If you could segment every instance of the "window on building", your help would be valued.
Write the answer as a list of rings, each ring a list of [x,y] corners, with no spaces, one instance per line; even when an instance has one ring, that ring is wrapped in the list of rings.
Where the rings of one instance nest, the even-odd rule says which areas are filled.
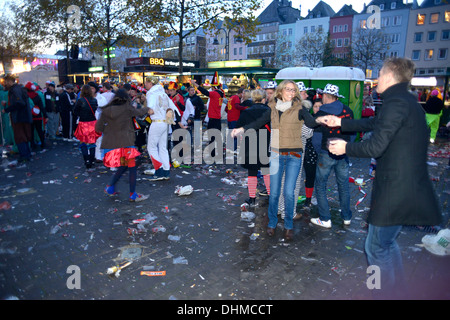
[[[333,33],[337,33],[337,29],[338,31],[337,26],[338,25],[334,25],[333,28]]]
[[[424,25],[426,16],[426,14],[418,14],[417,17],[416,24],[419,25]]]
[[[381,11],[385,10],[384,9],[384,4],[380,4],[379,6]]]
[[[315,31],[315,26],[311,26],[311,33],[314,33]]]
[[[394,16],[393,19],[393,24],[394,26],[398,26],[401,25],[402,20],[402,16]]]
[[[308,27],[304,27],[304,34],[307,34],[308,32]]]
[[[239,47],[239,55],[242,55],[243,53],[243,47]]]
[[[293,34],[293,30],[294,29],[290,28],[288,30],[288,35],[292,35]]]
[[[391,9],[396,9],[396,2],[391,2]]]
[[[439,22],[439,13],[434,13],[430,15],[430,24],[434,24]]]
[[[337,47],[342,47],[342,38],[338,38],[340,39],[337,39]]]
[[[450,38],[450,30],[442,30],[441,39],[442,40],[449,40]]]
[[[432,60],[433,58],[434,50],[432,49],[427,49],[425,52],[425,60]]]
[[[344,47],[349,47],[350,43],[350,39],[348,38],[344,38]]]
[[[391,37],[391,42],[394,43],[400,43],[400,34],[392,34]]]
[[[323,26],[321,25],[318,26],[318,31],[321,32],[323,31]]]
[[[344,25],[344,32],[347,32],[348,30],[348,25],[346,25],[348,24]]]
[[[234,48],[233,50],[233,54],[236,55],[237,55],[237,48]]]
[[[361,29],[367,29],[366,20],[359,20],[359,25]]]
[[[429,31],[427,37],[427,41],[431,42],[436,40],[436,31]]]
[[[444,20],[444,22],[450,23],[450,11],[445,11]]]
[[[438,55],[437,59],[442,60],[443,60],[447,59],[447,55],[448,49],[446,48],[442,48],[438,50]]]
[[[415,33],[414,36],[414,42],[422,42],[423,33],[421,32],[417,33]]]
[[[420,60],[420,50],[413,50],[411,59],[416,61],[419,60]]]
[[[390,17],[383,17],[381,21],[382,27],[386,27],[389,26],[390,22]]]

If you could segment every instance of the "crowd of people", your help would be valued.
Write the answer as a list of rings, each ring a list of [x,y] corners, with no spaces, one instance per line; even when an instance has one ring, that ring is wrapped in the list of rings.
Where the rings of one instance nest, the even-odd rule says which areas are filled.
[[[178,130],[192,132],[193,126],[207,123],[207,136],[212,158],[223,151],[223,145],[218,145],[216,131],[222,131],[225,118],[233,143],[224,150],[235,156],[238,150],[242,160],[241,166],[248,171],[248,194],[247,205],[253,208],[257,206],[256,195],[258,176],[260,172],[266,188],[259,193],[269,196],[267,234],[271,237],[275,235],[280,213],[284,226],[283,236],[288,242],[294,238],[293,221],[300,218],[296,208],[304,170],[305,206],[310,206],[312,196],[315,191],[319,216],[310,220],[312,224],[324,228],[331,228],[331,217],[327,194],[328,177],[334,172],[339,195],[340,213],[344,225],[350,225],[352,218],[349,187],[349,156],[373,158],[377,160],[377,173],[374,180],[366,250],[370,263],[381,266],[388,294],[398,293],[403,287],[401,259],[396,240],[403,224],[436,225],[440,223],[440,211],[437,199],[429,179],[426,162],[427,148],[430,137],[427,125],[434,122],[432,115],[443,111],[434,90],[425,104],[426,118],[417,98],[407,90],[415,67],[408,59],[394,58],[386,61],[381,70],[376,93],[383,99],[382,105],[373,114],[354,121],[353,111],[339,100],[342,96],[337,85],[329,83],[323,88],[307,88],[304,83],[285,80],[278,83],[270,81],[265,89],[240,89],[228,99],[216,78],[209,86],[199,85],[194,80],[181,86],[174,82],[162,84],[156,76],[145,77],[143,85],[124,84],[120,86],[90,82],[82,87],[66,84],[58,92],[50,81],[43,90],[35,83],[18,84],[12,76],[5,77],[5,86],[8,91],[7,99],[3,98],[3,130],[8,130],[4,115],[8,113],[14,141],[22,161],[28,161],[39,139],[41,149],[46,147],[46,139],[54,139],[59,133],[64,140],[77,142],[86,167],[90,170],[97,160],[115,170],[104,191],[109,196],[116,195],[115,185],[128,169],[129,175],[130,201],[142,201],[149,197],[136,192],[136,159],[146,148],[154,169],[151,181],[170,180],[170,167],[176,166],[182,149],[176,148],[180,143],[201,146],[201,141],[187,140],[190,135],[179,135],[180,140],[173,137]],[[361,143],[351,141],[356,132],[371,132],[370,136]],[[255,132],[257,149],[250,137],[251,132]],[[177,150],[178,154],[170,153],[170,149]],[[207,98],[206,105],[200,95]],[[206,110],[206,119],[201,116]]]

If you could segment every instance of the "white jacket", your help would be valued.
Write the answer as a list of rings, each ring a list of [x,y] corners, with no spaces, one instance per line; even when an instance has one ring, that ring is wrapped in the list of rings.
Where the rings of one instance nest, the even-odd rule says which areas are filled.
[[[172,101],[167,95],[164,90],[163,86],[158,84],[153,86],[146,94],[147,106],[155,112],[150,116],[152,120],[166,120],[166,112],[169,108],[173,110],[179,114],[178,110]]]

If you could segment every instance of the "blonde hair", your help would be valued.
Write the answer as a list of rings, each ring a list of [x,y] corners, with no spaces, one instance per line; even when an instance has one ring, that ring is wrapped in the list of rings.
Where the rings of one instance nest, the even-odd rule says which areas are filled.
[[[250,90],[246,89],[244,90],[243,91],[243,97],[242,99],[243,101],[248,100],[251,98],[252,94]]]
[[[252,91],[251,96],[253,103],[260,102],[264,99],[266,98],[266,93],[265,91],[260,89],[255,89],[257,90]]]
[[[286,88],[287,84],[291,84],[294,86],[295,90],[295,95],[293,99],[293,101],[297,100],[301,102],[302,100],[299,89],[296,83],[291,80],[283,80],[277,87],[274,94],[274,97],[279,100],[282,100],[282,91]]]

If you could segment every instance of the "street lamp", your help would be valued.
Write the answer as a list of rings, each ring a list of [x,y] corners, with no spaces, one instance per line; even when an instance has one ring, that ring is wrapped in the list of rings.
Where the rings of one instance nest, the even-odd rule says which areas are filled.
[[[226,59],[228,62],[229,58],[229,38],[232,28],[227,29],[223,28],[219,28],[218,31],[218,32],[223,31],[225,32],[226,40],[225,46],[226,54]],[[243,41],[242,37],[238,36],[235,41],[238,43],[242,43]],[[213,43],[213,45],[219,45],[219,42],[217,38],[214,38]]]

